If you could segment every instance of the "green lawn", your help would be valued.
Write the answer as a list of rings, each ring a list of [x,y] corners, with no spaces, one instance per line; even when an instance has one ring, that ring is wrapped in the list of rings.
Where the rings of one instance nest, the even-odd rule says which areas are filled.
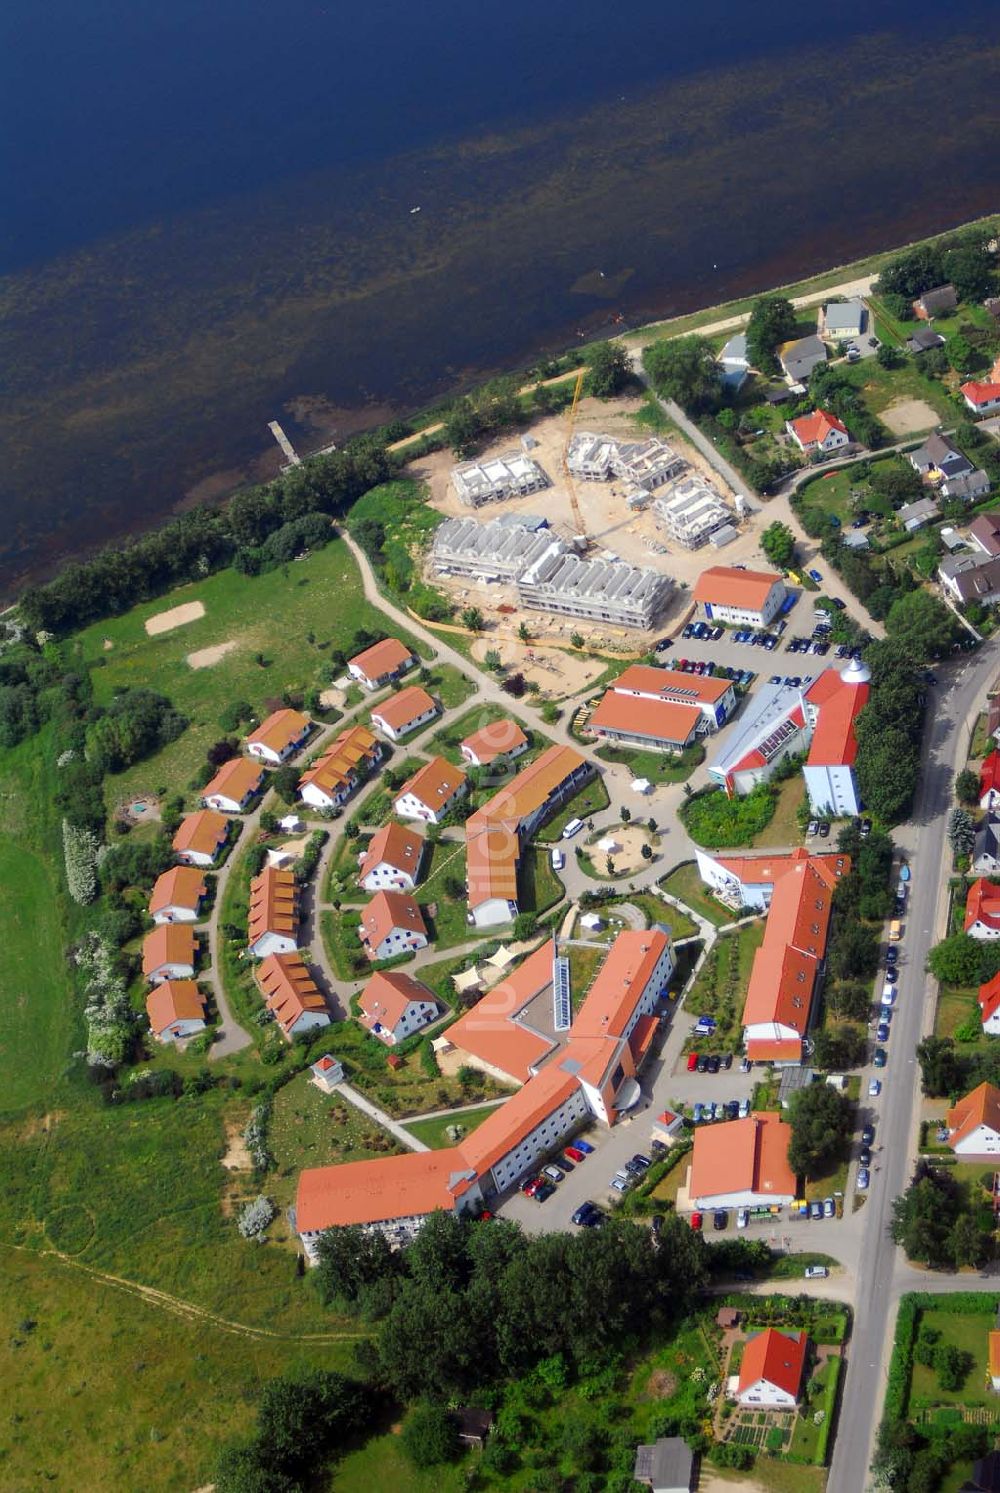
[[[541,915],[561,901],[565,894],[565,889],[558,875],[552,868],[548,850],[541,846],[527,846],[520,861],[518,878],[520,906],[522,911],[535,913]]]
[[[742,1034],[742,1012],[754,955],[763,940],[766,923],[761,919],[740,927],[736,932],[721,935],[709,952],[686,999],[686,1009],[695,1014],[707,1013],[715,1016],[719,1024],[713,1038],[690,1037],[683,1050],[704,1053],[734,1052],[740,1043]]]
[[[303,1073],[284,1086],[275,1097],[269,1129],[269,1143],[276,1160],[276,1168],[269,1182],[274,1199],[284,1207],[293,1202],[299,1173],[302,1168],[328,1165],[398,1153],[404,1148],[377,1123],[337,1096],[324,1094],[310,1082],[308,1073]]]
[[[4,835],[0,837],[0,885],[6,889],[0,900],[0,942],[5,953],[0,968],[0,1058],[5,1076],[0,1103],[0,1112],[15,1111],[43,1097],[61,1072],[66,1059],[69,1040],[75,1019],[74,998],[68,987],[64,962],[58,957],[61,935],[52,874],[46,863]]]
[[[415,1467],[402,1448],[399,1435],[391,1432],[371,1438],[362,1448],[350,1453],[337,1463],[332,1486],[340,1493],[376,1493],[391,1489],[393,1493],[460,1493],[469,1486],[468,1475],[478,1462],[478,1454],[470,1451],[454,1462],[422,1470]]]
[[[59,1262],[3,1250],[5,1289],[0,1298],[0,1332],[5,1343],[4,1386],[11,1413],[3,1442],[3,1486],[12,1489],[48,1484],[65,1489],[192,1489],[210,1482],[221,1443],[248,1434],[253,1425],[255,1400],[264,1381],[285,1371],[317,1367],[349,1369],[356,1323],[343,1343],[301,1344],[244,1338],[200,1321],[186,1321]],[[313,1320],[312,1330],[326,1330],[332,1319]]]
[[[803,832],[797,816],[798,810],[805,798],[805,784],[801,774],[797,773],[777,786],[777,800],[772,818],[766,826],[751,842],[754,848],[798,846],[803,840]]]
[[[433,1149],[444,1149],[456,1143],[447,1133],[450,1126],[459,1125],[466,1136],[474,1130],[495,1111],[497,1105],[488,1105],[474,1109],[470,1109],[451,1116],[446,1115],[424,1120],[416,1119],[408,1122],[406,1128],[415,1138],[422,1141]]]
[[[655,783],[675,783],[687,781],[696,767],[705,761],[705,747],[699,742],[678,754],[673,754],[607,745],[599,748],[596,754],[599,758],[612,764],[622,764],[628,766],[636,778],[644,777]]]
[[[987,1046],[991,1040],[982,1033],[980,1013],[977,1002],[977,991],[972,988],[956,988],[941,986],[939,992],[934,1024],[934,1035],[942,1037],[954,1037],[958,1028],[974,1021],[978,1030],[976,1043],[961,1043],[961,1051],[971,1050],[978,1045]]]
[[[342,1061],[348,1081],[368,1098],[395,1117],[418,1116],[432,1110],[507,1096],[510,1089],[478,1074],[475,1090],[469,1092],[454,1078],[428,1074],[421,1059],[419,1037],[411,1049],[407,1043],[396,1055],[402,1057],[402,1065],[394,1070],[388,1066],[389,1049],[377,1038],[370,1035],[354,1019],[335,1023],[324,1030],[316,1045],[318,1050],[328,1051]],[[427,976],[432,969],[420,971],[420,979],[436,992],[444,1004],[454,1004],[454,989],[446,992]],[[329,1103],[334,1105],[337,1096],[331,1096]]]
[[[414,895],[422,908],[434,905],[434,914],[425,913],[429,933],[435,948],[442,951],[464,944],[477,936],[477,930],[469,925],[466,919],[467,904],[464,887],[466,875],[466,851],[464,842],[438,841],[424,854],[423,877]],[[453,880],[461,886],[458,891],[448,889]]]
[[[569,957],[571,984],[572,1002],[574,1010],[578,1010],[583,1001],[589,987],[603,963],[608,951],[607,946],[602,946],[591,948],[573,946],[560,950]]]
[[[371,966],[359,937],[360,911],[356,908],[346,908],[338,912],[331,909],[324,909],[320,914],[320,929],[324,947],[337,979],[348,982],[356,982],[365,979]]]
[[[574,818],[588,819],[607,807],[610,801],[607,791],[602,779],[598,776],[587,783],[566,804],[561,811],[545,824],[539,832],[539,839],[549,843],[558,840],[566,824]]]
[[[638,907],[645,913],[650,925],[656,922],[661,922],[670,926],[674,940],[696,935],[698,931],[697,925],[686,915],[674,906],[663,901],[653,893],[647,891],[628,895],[626,900]]]
[[[681,806],[680,815],[689,834],[696,843],[707,848],[748,847],[756,842],[772,822],[780,794],[771,784],[760,784],[747,795],[729,798],[720,786],[693,796]]]
[[[204,757],[206,748],[222,734],[218,715],[228,703],[246,698],[259,713],[286,691],[302,691],[325,683],[329,649],[347,649],[358,629],[399,635],[399,629],[365,601],[357,569],[342,540],[294,564],[252,579],[228,569],[136,607],[123,616],[97,623],[74,638],[71,648],[80,661],[92,667],[97,701],[108,701],[117,687],[155,684],[192,722],[182,736],[151,758],[108,781],[109,797],[125,799],[146,791],[183,790]],[[204,617],[153,638],[143,630],[146,619],[173,607],[198,600],[206,608]],[[211,667],[192,669],[186,661],[187,654],[230,642],[235,646]],[[417,651],[413,638],[403,637]],[[266,667],[255,660],[262,654]]]
[[[445,710],[451,710],[460,706],[475,693],[477,686],[472,678],[460,672],[455,666],[445,663],[430,665],[425,672],[427,677],[422,679],[422,684],[433,697],[439,701]]]
[[[709,894],[708,888],[701,879],[695,862],[689,861],[676,866],[660,883],[663,890],[677,897],[701,916],[716,926],[722,926],[733,921],[734,914]]]
[[[857,388],[866,407],[874,415],[881,416],[888,406],[898,401],[919,400],[926,402],[936,413],[934,424],[941,423],[950,426],[956,422],[956,415],[943,384],[921,372],[916,362],[908,360],[895,369],[884,369],[873,359],[867,359],[854,365],[842,364],[845,376]],[[909,437],[893,436],[890,431],[892,441]]]
[[[982,1315],[963,1315],[949,1312],[946,1305],[941,1309],[922,1310],[920,1316],[920,1324],[939,1331],[941,1342],[950,1344],[970,1354],[973,1365],[961,1389],[951,1391],[942,1389],[934,1369],[915,1362],[912,1371],[910,1406],[912,1410],[938,1404],[996,1407],[996,1397],[987,1384],[988,1330],[994,1324],[989,1317]]]
[[[796,497],[796,506],[802,509],[819,510],[839,518],[843,527],[847,527],[854,515],[855,510],[851,495],[853,491],[861,491],[865,486],[848,475],[849,469],[841,469],[829,473],[803,485]]]

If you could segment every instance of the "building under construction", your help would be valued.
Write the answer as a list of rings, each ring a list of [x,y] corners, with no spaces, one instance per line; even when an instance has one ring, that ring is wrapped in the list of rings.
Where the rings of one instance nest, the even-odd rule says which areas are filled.
[[[430,561],[439,573],[461,574],[484,581],[515,583],[519,601],[529,608],[631,628],[649,629],[668,601],[671,590],[670,578],[656,571],[623,563],[581,559],[573,542],[557,536],[536,516],[511,514],[482,525],[469,517],[445,520],[436,532]]]
[[[544,489],[550,485],[549,478],[539,463],[522,451],[514,450],[483,461],[468,461],[453,468],[451,474],[452,484],[462,504],[475,508],[487,503],[519,497]]]
[[[656,490],[685,470],[687,463],[668,445],[656,437],[630,442],[618,441],[611,437],[581,431],[571,436],[566,451],[566,468],[571,477],[587,481],[608,481],[616,477],[647,492]]]
[[[657,498],[653,506],[669,538],[678,545],[689,550],[698,549],[711,539],[714,545],[735,537],[734,515],[716,490],[698,476],[690,475],[676,483],[672,491]]]

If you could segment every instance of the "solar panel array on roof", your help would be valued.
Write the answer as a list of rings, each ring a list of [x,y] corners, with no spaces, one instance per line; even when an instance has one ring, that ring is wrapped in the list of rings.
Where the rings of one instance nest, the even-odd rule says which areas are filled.
[[[766,762],[770,760],[799,728],[793,720],[786,720],[769,736],[759,745],[758,749]]]
[[[553,961],[553,996],[554,1030],[558,1032],[570,1030],[572,1018],[570,967],[569,959],[565,957],[556,957]]]

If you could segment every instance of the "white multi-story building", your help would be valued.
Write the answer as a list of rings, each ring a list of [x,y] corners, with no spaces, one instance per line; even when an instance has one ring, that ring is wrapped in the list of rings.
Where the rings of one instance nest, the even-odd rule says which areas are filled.
[[[693,591],[693,599],[703,606],[707,619],[736,626],[764,628],[779,614],[788,594],[782,576],[777,573],[752,571],[735,567],[713,566],[702,572]]]

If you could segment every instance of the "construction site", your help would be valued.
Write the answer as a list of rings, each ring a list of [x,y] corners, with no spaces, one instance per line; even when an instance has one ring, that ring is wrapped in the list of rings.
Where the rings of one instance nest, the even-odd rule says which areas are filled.
[[[580,379],[570,411],[536,420],[516,445],[508,435],[466,462],[456,464],[449,452],[439,452],[415,462],[407,473],[427,483],[430,505],[445,517],[427,557],[427,579],[462,607],[475,606],[483,612],[490,633],[511,636],[526,619],[534,638],[560,642],[579,632],[590,646],[616,652],[643,652],[650,637],[669,631],[691,606],[686,593],[708,561],[698,550],[725,548],[727,562],[749,557],[757,548],[732,494],[702,456],[675,430],[652,436],[635,418],[646,406],[640,398],[625,398],[609,402],[583,397]]]

